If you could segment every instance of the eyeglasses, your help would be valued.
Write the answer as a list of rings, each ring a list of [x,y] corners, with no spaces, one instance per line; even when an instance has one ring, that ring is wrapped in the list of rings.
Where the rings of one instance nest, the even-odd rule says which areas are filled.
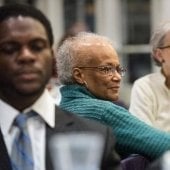
[[[170,48],[170,45],[166,45],[168,46],[163,46],[157,48],[162,49]]]
[[[75,68],[85,69],[89,69],[96,70],[100,72],[104,75],[112,76],[115,72],[115,71],[121,75],[119,76],[124,76],[126,71],[126,69],[122,67],[118,66],[117,67],[113,66],[100,66],[96,67],[77,67]]]

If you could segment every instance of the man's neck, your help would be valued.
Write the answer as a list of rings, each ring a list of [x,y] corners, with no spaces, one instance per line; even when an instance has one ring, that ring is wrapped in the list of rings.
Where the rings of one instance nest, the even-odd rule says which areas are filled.
[[[0,92],[0,97],[3,101],[7,103],[16,109],[20,111],[22,111],[27,108],[34,104],[35,103],[37,99],[41,96],[42,92],[38,94],[30,95],[17,95],[12,94],[9,96],[10,95],[5,95]]]

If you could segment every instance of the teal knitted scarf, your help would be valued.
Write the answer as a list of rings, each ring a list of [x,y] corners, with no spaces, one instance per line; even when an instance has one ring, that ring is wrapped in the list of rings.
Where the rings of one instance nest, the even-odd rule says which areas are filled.
[[[116,147],[119,154],[123,156],[128,154],[137,153],[148,157],[152,159],[159,157],[162,153],[170,148],[170,134],[157,130],[147,125],[133,116],[124,108],[114,104],[112,102],[98,99],[88,91],[85,87],[78,85],[66,85],[61,88],[61,93],[62,97],[60,107],[66,110],[90,119],[94,119],[112,127],[112,128],[117,140]]]

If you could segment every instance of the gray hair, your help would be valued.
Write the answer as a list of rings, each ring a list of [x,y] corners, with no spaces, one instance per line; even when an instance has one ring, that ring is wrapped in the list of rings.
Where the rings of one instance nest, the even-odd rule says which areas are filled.
[[[66,39],[56,52],[57,68],[57,72],[58,78],[61,84],[67,85],[68,84],[74,84],[75,82],[72,75],[72,71],[74,67],[82,65],[88,63],[91,59],[91,57],[85,56],[83,61],[80,59],[80,55],[86,55],[81,53],[80,54],[82,45],[86,44],[84,45],[90,46],[93,40],[99,42],[106,44],[106,43],[111,45],[112,47],[112,42],[108,38],[94,33],[85,32],[81,32],[76,35],[76,36]]]
[[[155,61],[158,66],[161,66],[161,63],[154,57],[155,55],[155,50],[158,48],[163,46],[164,44],[164,39],[167,33],[170,32],[170,21],[166,21],[166,22],[161,23],[159,26],[152,35],[150,40],[150,44],[152,49],[151,50],[151,54],[153,57]]]

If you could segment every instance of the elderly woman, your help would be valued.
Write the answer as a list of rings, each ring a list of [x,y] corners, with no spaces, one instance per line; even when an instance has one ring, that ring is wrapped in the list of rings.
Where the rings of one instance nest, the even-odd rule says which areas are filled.
[[[156,63],[160,68],[158,72],[149,74],[135,81],[134,85],[132,89],[131,99],[130,112],[143,121],[150,125],[170,133],[170,21],[166,21],[166,22],[161,23],[158,28],[154,31],[152,36],[151,38],[152,56]]]
[[[125,69],[120,66],[118,55],[111,42],[105,37],[91,33],[79,33],[78,35],[65,41],[58,50],[56,54],[57,60],[58,77],[61,83],[64,85],[61,89],[61,93],[62,97],[60,105],[64,110],[67,110],[79,115],[90,119],[94,119],[103,123],[111,126],[117,138],[117,150],[121,156],[124,156],[133,153],[141,154],[150,158],[150,159],[154,159],[160,156],[166,150],[170,149],[170,134],[154,129],[133,116],[125,109],[112,103],[112,101],[118,99],[121,79],[125,72]]]

